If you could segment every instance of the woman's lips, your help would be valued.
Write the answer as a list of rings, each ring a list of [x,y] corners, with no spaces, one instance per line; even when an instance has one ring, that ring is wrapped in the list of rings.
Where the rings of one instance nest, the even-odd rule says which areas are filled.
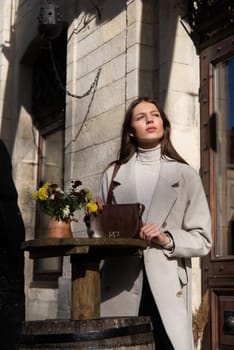
[[[151,126],[153,127],[149,127],[145,130],[148,132],[152,132],[156,130],[158,128]]]

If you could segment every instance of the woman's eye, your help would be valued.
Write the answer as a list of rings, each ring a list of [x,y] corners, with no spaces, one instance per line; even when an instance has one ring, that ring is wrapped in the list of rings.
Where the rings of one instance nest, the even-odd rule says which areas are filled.
[[[140,120],[144,118],[144,115],[139,115],[136,120]]]

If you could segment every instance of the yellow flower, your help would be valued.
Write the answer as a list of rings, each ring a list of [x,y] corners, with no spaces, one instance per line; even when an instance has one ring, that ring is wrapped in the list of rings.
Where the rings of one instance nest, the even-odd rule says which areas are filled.
[[[88,204],[87,202],[87,206],[88,210],[92,213],[95,213],[98,209],[98,205],[97,204],[93,202],[89,202]]]
[[[75,220],[74,217],[75,212],[82,209],[82,208],[86,208],[87,203],[91,202],[92,194],[88,188],[77,189],[83,184],[78,180],[72,182],[72,187],[66,192],[60,188],[57,184],[53,183],[52,184],[47,182],[36,191],[32,195],[33,199],[38,201],[38,203],[42,211],[50,217],[56,217],[57,220],[67,221],[68,219]],[[98,208],[95,203],[90,203],[89,208],[90,212],[95,212]]]
[[[43,201],[48,199],[48,194],[47,190],[49,186],[49,183],[45,183],[43,186],[33,193],[33,197],[34,199],[38,199]]]

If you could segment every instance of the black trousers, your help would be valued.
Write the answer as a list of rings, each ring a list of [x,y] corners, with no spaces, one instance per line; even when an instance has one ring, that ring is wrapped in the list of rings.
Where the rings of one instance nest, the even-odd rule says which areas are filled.
[[[139,316],[150,316],[152,321],[153,329],[154,340],[156,348],[156,350],[174,350],[174,349],[168,337],[161,319],[157,306],[155,302],[150,288],[148,282],[145,272],[144,271],[143,288],[142,296],[141,300],[139,312]]]

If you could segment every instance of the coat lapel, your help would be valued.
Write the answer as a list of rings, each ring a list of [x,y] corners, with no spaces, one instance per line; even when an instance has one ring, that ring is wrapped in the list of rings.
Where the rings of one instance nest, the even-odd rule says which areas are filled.
[[[176,169],[176,162],[170,162],[166,161],[162,160],[159,179],[154,192],[148,214],[147,222],[156,222],[160,228],[166,219],[177,198],[177,193],[176,195],[175,187],[179,186],[178,176]]]
[[[117,203],[137,203],[136,179],[135,172],[135,168],[136,156],[133,156],[128,163],[123,164],[120,168],[114,180],[114,181],[116,185],[113,192],[114,193],[114,197]]]

